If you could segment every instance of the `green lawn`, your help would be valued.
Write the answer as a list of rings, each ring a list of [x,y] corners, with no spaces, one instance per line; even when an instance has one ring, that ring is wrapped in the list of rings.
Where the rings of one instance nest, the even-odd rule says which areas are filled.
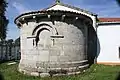
[[[111,66],[97,65],[98,64],[92,65],[88,70],[87,69],[85,73],[82,73],[78,75],[69,76],[53,77],[52,78],[50,77],[43,78],[37,77],[33,77],[25,75],[22,74],[17,71],[17,68],[18,64],[16,64],[8,66],[7,63],[1,63],[0,66],[0,80],[120,80],[120,78],[118,79],[116,78],[120,77],[119,75],[120,73],[119,74],[120,70],[120,66]]]

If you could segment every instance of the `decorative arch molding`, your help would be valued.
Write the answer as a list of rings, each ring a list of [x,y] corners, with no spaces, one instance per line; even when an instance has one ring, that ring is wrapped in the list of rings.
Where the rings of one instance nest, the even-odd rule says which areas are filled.
[[[40,33],[44,30],[46,30],[50,32],[50,30],[46,28],[41,28],[37,33],[36,37],[40,35]]]
[[[38,41],[40,41],[39,37],[41,32],[44,30],[46,30],[50,32],[50,30],[46,28],[42,28],[37,32],[35,40],[36,42],[36,47],[38,43]]]
[[[50,36],[54,35],[58,35],[58,32],[56,28],[49,25],[50,24],[43,23],[38,25],[34,28],[34,29],[32,33],[32,36],[35,36],[35,41],[36,47],[39,41],[40,41],[39,37],[42,31],[46,30],[50,32],[51,32],[52,35]],[[33,42],[34,44],[34,39]]]
[[[43,23],[41,24],[40,24],[34,28],[33,32],[31,32],[33,33],[31,34],[36,36],[39,30],[40,31],[43,27],[45,30],[45,28],[51,32],[52,32],[53,35],[58,35],[58,33],[57,29],[48,24],[44,23]]]

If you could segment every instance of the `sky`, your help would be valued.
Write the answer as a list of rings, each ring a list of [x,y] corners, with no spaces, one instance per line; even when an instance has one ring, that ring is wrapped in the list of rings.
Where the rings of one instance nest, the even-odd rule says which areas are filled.
[[[7,39],[14,39],[14,40],[20,36],[20,31],[16,25],[14,23],[14,19],[21,14],[26,12],[33,11],[37,11],[48,7],[55,3],[55,0],[7,0],[8,4],[7,10],[6,12],[6,16],[9,20],[8,29],[7,35]],[[70,5],[81,8],[82,9],[84,9],[94,13],[98,15],[98,17],[119,17],[120,19],[120,7],[116,2],[115,0],[61,0],[62,3]]]

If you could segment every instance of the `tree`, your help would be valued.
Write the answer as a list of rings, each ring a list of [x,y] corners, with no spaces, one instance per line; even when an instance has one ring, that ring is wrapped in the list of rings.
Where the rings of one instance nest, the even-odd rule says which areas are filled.
[[[119,6],[120,6],[120,0],[116,0]]]
[[[20,37],[15,40],[15,44],[20,46]]]
[[[7,26],[9,21],[8,20],[5,16],[5,12],[6,10],[7,4],[6,0],[0,0],[0,38],[1,40],[5,40],[7,33]]]

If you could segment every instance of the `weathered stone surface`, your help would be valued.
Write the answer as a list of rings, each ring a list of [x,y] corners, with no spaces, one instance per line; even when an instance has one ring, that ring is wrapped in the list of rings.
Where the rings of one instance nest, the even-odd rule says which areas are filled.
[[[61,20],[60,14],[59,16],[54,14],[53,13],[50,19],[47,15],[42,14],[44,17],[38,17],[37,20],[37,24],[36,22],[36,18],[30,19],[27,23],[29,24],[23,23],[23,25],[20,30],[21,34],[20,33],[21,37],[21,60],[20,64],[19,69],[28,71],[27,70],[26,68],[29,67],[29,71],[30,70],[33,72],[29,74],[32,75],[39,75],[42,77],[51,75],[47,73],[52,70],[55,71],[55,74],[65,74],[64,72],[62,73],[61,70],[65,70],[67,75],[67,73],[74,74],[79,73],[79,67],[87,64],[87,30],[88,24],[87,27],[85,22],[85,21],[89,20],[88,17],[86,17],[83,15],[78,16],[80,19],[75,20],[76,16],[72,15],[72,17],[66,14],[68,16],[63,20]],[[35,68],[35,71],[33,70],[34,71],[31,70]],[[81,61],[86,61],[84,62],[79,62]],[[28,16],[33,17],[32,15],[30,16],[30,15]],[[40,74],[36,73],[39,72],[40,72]],[[39,16],[41,16],[41,14],[40,13]],[[92,21],[89,22],[89,23],[90,24]],[[70,12],[69,14],[71,14]],[[23,65],[24,63],[24,67]],[[86,65],[85,67],[87,67]],[[73,70],[70,70],[71,69]]]
[[[39,76],[39,73],[37,72],[32,72],[31,75],[34,76]]]
[[[40,77],[49,77],[51,75],[48,73],[42,73],[41,72]]]

